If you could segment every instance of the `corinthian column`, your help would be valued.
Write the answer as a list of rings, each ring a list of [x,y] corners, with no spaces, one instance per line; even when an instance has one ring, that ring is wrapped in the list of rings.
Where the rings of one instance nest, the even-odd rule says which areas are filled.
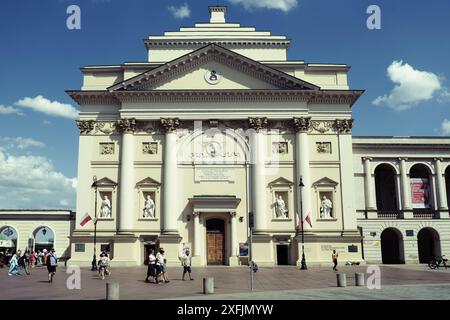
[[[178,185],[177,164],[177,136],[176,131],[179,127],[180,123],[178,118],[161,118],[161,124],[165,131],[164,155],[163,172],[163,184],[162,188],[163,196],[162,206],[163,218],[162,220],[163,224],[162,230],[164,234],[178,234],[178,227],[177,222],[179,213],[177,204],[178,199],[177,192]]]
[[[128,232],[133,229],[134,221],[133,193],[134,187],[134,133],[136,126],[136,119],[122,119],[117,122],[118,129],[122,132],[121,156],[120,161],[120,175],[119,190],[120,194],[119,215],[119,232]]]
[[[263,130],[267,129],[267,118],[249,118],[249,125],[255,131],[251,137],[252,165],[252,194],[254,217],[254,226],[255,232],[263,232],[267,227],[266,191],[265,170],[265,160],[266,142]]]
[[[300,217],[303,213],[303,220],[309,213],[312,220],[312,203],[310,174],[309,161],[308,130],[309,131],[311,124],[311,117],[304,117],[300,118],[294,118],[294,127],[296,131],[296,173],[298,193],[301,197],[296,200],[298,201],[297,206]],[[303,221],[302,224],[305,230],[311,228],[307,222]],[[303,188],[298,187],[301,178],[304,185]],[[300,212],[300,200],[302,205],[301,205],[303,212]]]

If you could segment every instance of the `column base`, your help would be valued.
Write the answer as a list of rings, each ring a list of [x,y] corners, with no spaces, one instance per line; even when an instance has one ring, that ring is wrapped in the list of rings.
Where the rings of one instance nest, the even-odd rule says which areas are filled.
[[[200,267],[202,266],[201,261],[201,257],[199,256],[193,256],[191,259],[191,263],[193,267]]]
[[[414,217],[412,209],[411,211],[402,211],[402,218],[405,219],[413,219]]]
[[[437,213],[437,218],[440,219],[448,219],[450,218],[449,211],[445,209],[443,210],[439,210]]]
[[[239,264],[239,258],[236,256],[230,256],[229,259],[229,266],[238,266]]]

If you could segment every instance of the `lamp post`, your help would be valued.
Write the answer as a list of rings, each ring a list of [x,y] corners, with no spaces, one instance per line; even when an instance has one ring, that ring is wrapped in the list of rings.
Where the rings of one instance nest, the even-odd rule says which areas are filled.
[[[303,182],[302,181],[302,177],[300,177],[300,181],[299,185],[300,189],[300,208],[301,222],[300,227],[301,225],[301,232],[302,250],[301,269],[302,270],[307,270],[306,259],[305,259],[304,240],[304,221],[303,217],[302,198],[302,189],[304,186]]]
[[[99,269],[97,269],[96,250],[96,234],[97,214],[97,178],[95,175],[93,178],[93,183],[91,187],[93,187],[95,192],[95,197],[94,222],[94,250],[92,264],[92,271],[96,271]]]

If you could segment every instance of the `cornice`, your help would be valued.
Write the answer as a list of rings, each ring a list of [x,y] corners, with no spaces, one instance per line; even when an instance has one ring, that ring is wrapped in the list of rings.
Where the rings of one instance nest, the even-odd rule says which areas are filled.
[[[288,48],[290,45],[290,40],[283,39],[277,40],[278,39],[268,40],[256,40],[252,39],[244,40],[240,39],[232,40],[199,40],[189,39],[183,40],[179,39],[175,40],[159,40],[145,39],[144,43],[147,49],[150,49],[156,47],[200,47],[208,45],[212,43],[228,47],[263,47],[274,46],[284,48]]]
[[[141,91],[116,91],[112,92],[104,91],[68,91],[69,96],[80,105],[109,105],[120,106],[122,103],[133,102],[137,103],[142,102],[241,102],[300,102],[315,103],[334,104],[348,104],[351,106],[359,97],[363,91],[327,91],[323,92],[318,90],[264,90],[240,89],[238,90],[163,90]],[[319,95],[320,99],[315,98]]]

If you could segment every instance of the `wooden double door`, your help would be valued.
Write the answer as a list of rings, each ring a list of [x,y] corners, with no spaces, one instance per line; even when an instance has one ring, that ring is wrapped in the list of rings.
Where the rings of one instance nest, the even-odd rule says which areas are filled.
[[[206,236],[207,244],[207,265],[221,265],[225,264],[225,242],[224,221],[215,219],[211,221],[207,221],[207,232]]]

